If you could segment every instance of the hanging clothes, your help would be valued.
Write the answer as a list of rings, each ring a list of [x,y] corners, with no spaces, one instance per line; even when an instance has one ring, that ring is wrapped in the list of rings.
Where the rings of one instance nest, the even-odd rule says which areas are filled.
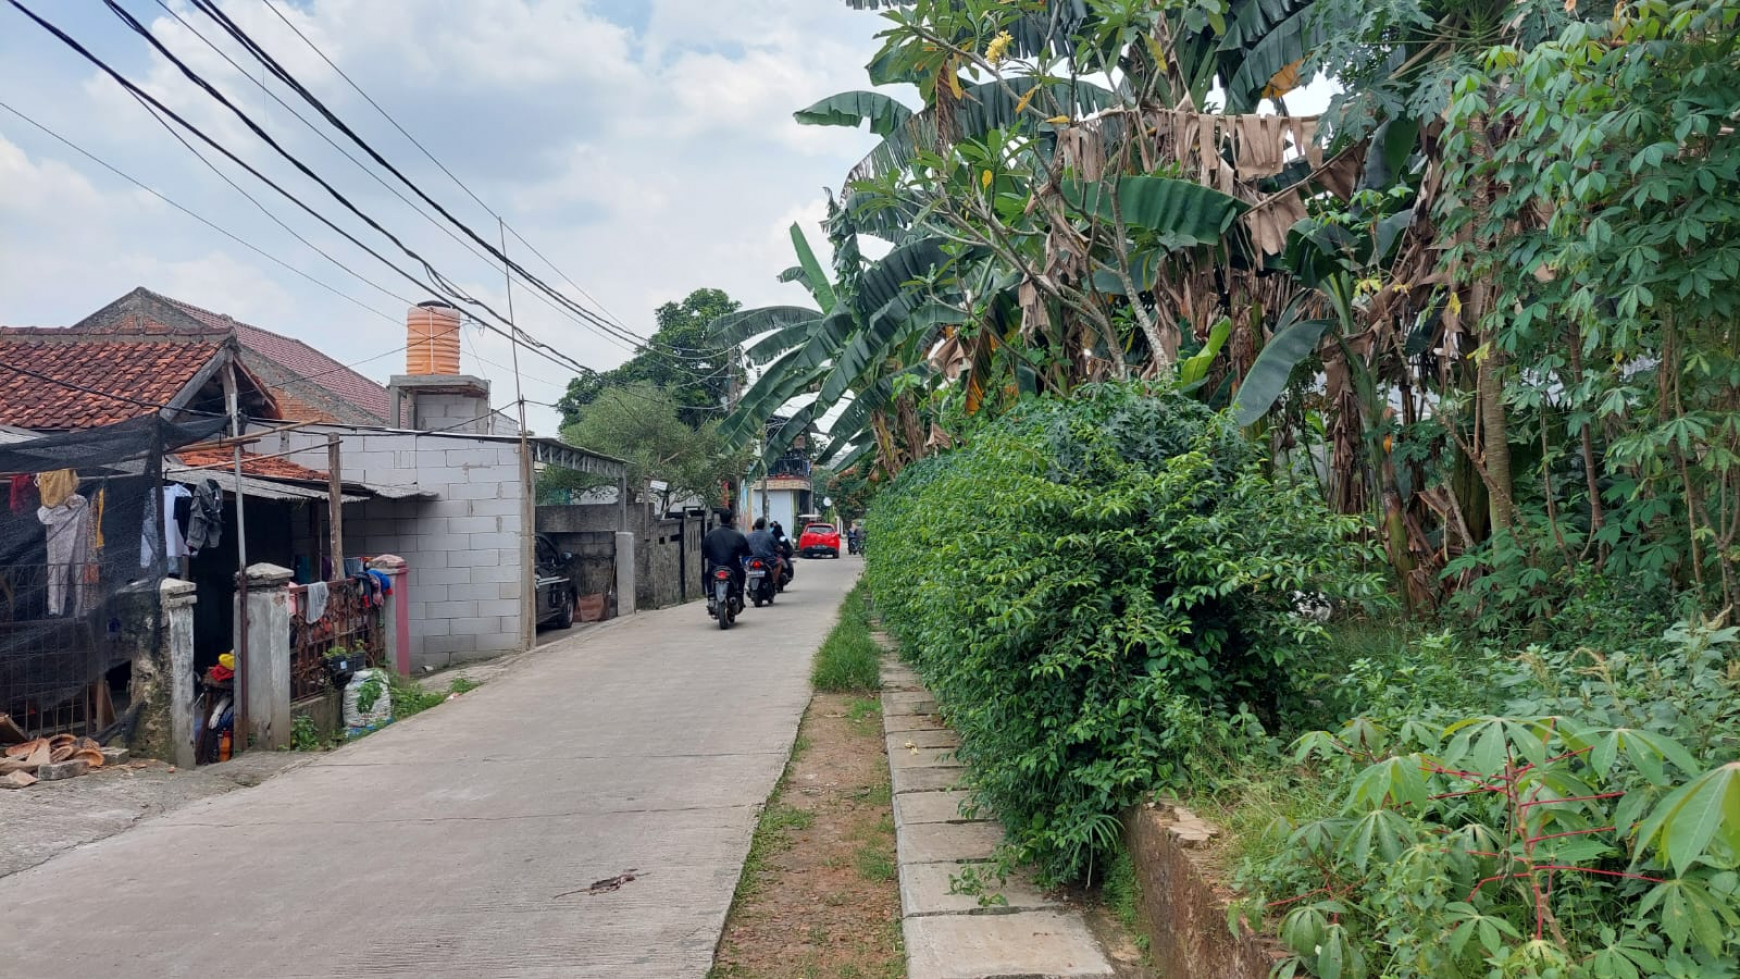
[[[221,487],[213,480],[208,479],[199,485],[195,492],[189,530],[186,543],[191,552],[196,554],[205,549],[215,547],[221,542],[223,526],[223,495]]]
[[[156,554],[156,522],[161,511],[167,562],[174,562],[189,555],[189,549],[175,516],[177,500],[190,499],[192,495],[186,487],[179,484],[163,486],[160,496],[148,496],[142,536],[141,567],[149,567],[153,565]]]
[[[37,483],[41,496],[41,506],[52,509],[58,507],[77,491],[78,479],[74,470],[64,469],[38,474]]]
[[[10,489],[11,493],[11,509],[14,516],[20,516],[37,507],[33,477],[29,475],[16,475],[11,478]]]
[[[324,617],[329,598],[329,588],[326,582],[314,582],[307,586],[305,594],[307,602],[307,608],[304,614],[304,621],[311,624],[317,622]]]
[[[90,509],[86,498],[75,493],[66,497],[60,506],[38,508],[38,519],[47,529],[47,545],[48,613],[52,618],[87,611],[88,571],[94,567],[93,543],[90,532]],[[67,606],[69,596],[74,599],[70,614]]]
[[[100,488],[92,499],[93,519],[92,531],[93,543],[93,549],[99,559],[105,546],[105,540],[103,534],[103,523],[106,507],[106,486]]]
[[[391,577],[384,572],[372,569],[367,573],[375,580],[379,592],[382,597],[393,595]]]

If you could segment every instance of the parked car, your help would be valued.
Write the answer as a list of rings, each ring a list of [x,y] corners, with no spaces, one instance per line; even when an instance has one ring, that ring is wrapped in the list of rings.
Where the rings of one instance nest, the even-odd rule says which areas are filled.
[[[836,558],[840,557],[842,544],[839,530],[834,525],[816,522],[807,524],[799,538],[798,549],[800,556],[807,558],[825,554],[830,557]]]
[[[536,538],[536,614],[538,627],[548,626],[557,629],[567,629],[573,624],[578,597],[572,573],[573,555],[560,550],[548,535],[539,534]]]

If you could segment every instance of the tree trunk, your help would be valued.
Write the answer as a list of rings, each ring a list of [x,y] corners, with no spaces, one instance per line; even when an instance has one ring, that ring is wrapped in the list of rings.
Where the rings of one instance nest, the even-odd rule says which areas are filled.
[[[1485,347],[1486,355],[1478,360],[1476,386],[1481,433],[1480,455],[1489,485],[1489,510],[1493,532],[1512,530],[1515,520],[1512,467],[1503,395],[1504,352],[1497,343],[1493,330],[1487,330]],[[1489,310],[1491,298],[1490,285],[1479,279],[1469,289],[1474,322],[1482,322]]]

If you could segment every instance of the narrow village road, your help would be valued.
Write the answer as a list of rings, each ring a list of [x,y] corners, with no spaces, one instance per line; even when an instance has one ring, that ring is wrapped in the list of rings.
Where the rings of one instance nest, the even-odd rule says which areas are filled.
[[[0,975],[40,979],[116,977],[578,977],[582,979],[698,979],[707,973],[762,803],[781,772],[809,695],[808,668],[861,564],[855,559],[801,561],[793,588],[771,609],[748,609],[730,632],[720,632],[698,604],[647,613],[532,653],[505,675],[462,697],[250,790],[198,803],[0,880],[8,943],[0,955]],[[590,885],[629,872],[635,880],[591,894]]]

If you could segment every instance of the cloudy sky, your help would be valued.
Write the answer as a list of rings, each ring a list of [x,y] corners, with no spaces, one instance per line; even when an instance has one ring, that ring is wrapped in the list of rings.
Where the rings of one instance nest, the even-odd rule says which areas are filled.
[[[799,127],[790,113],[824,96],[862,86],[880,20],[827,0],[272,0],[311,40],[490,207],[554,262],[558,274],[510,238],[515,258],[575,296],[569,277],[638,335],[652,332],[652,309],[702,286],[722,288],[751,305],[799,300],[802,294],[774,277],[792,262],[787,229],[795,221],[814,231],[824,197],[875,140],[863,132]],[[430,297],[214,155],[214,161],[284,224],[375,285],[363,282],[279,226],[184,148],[117,84],[7,5],[0,5],[0,100],[271,256],[266,258],[179,212],[0,108],[0,324],[66,326],[140,285],[310,342],[379,380],[402,370],[403,305]],[[311,132],[270,96],[311,112],[281,85],[239,72],[170,13],[217,41],[216,25],[178,0],[122,0],[124,7],[291,150],[468,292],[504,309],[502,275]],[[391,249],[192,85],[97,0],[24,0],[110,64],[384,254]],[[277,17],[265,0],[222,0],[222,7],[325,103],[424,189],[478,232],[495,233],[495,218],[442,173]],[[516,288],[515,307],[522,325],[585,364],[607,369],[629,352]],[[465,368],[494,380],[499,404],[513,399],[508,341],[470,327],[465,342]],[[528,399],[555,402],[572,371],[522,352]],[[554,412],[533,407],[533,428],[553,431]]]

